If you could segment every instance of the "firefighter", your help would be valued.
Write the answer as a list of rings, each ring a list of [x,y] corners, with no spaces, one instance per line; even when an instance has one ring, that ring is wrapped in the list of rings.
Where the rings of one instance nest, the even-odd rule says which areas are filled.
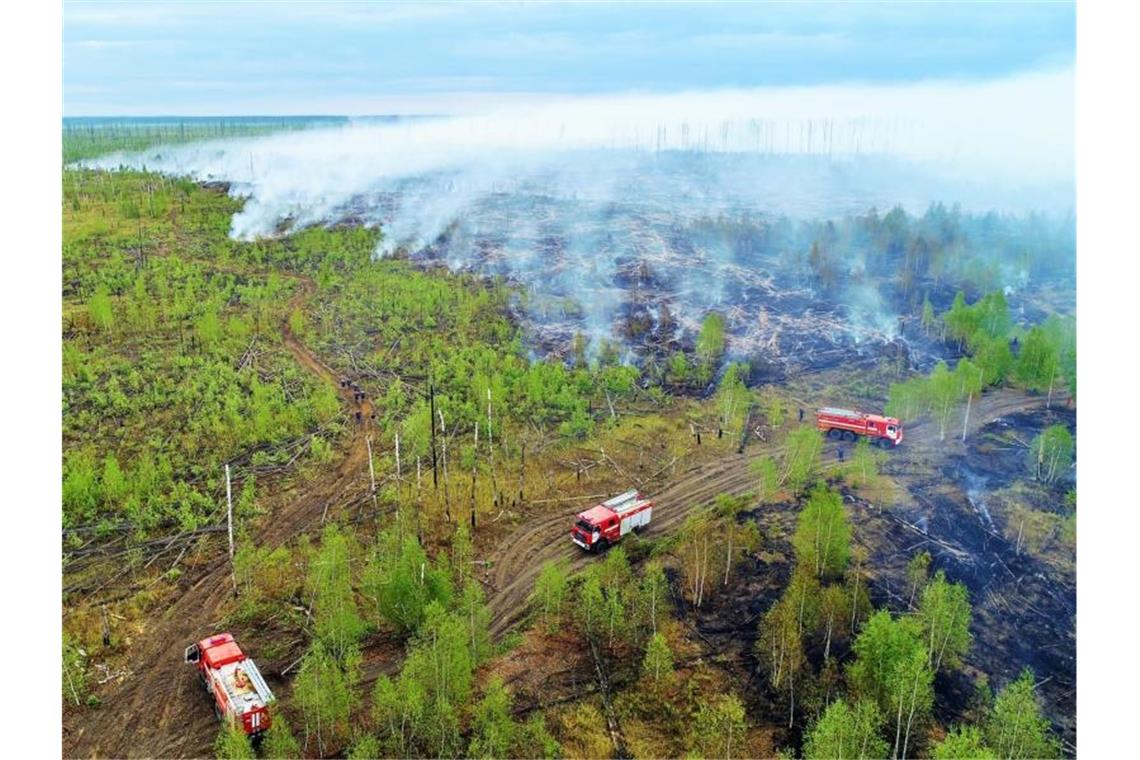
[[[844,459],[844,452],[843,448],[839,447],[841,448],[837,448],[837,456],[839,461],[842,462]]]
[[[240,691],[244,691],[249,689],[251,685],[248,676],[242,668],[239,667],[234,670],[234,684],[236,689]]]
[[[804,417],[804,409],[799,407],[798,412],[798,416],[799,422],[803,423]]]

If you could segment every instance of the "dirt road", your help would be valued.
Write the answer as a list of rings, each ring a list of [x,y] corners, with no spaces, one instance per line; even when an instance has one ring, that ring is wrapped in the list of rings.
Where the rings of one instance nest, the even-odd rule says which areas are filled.
[[[222,556],[141,634],[132,645],[132,672],[127,678],[102,694],[103,704],[64,721],[64,757],[210,757],[218,724],[193,670],[181,661],[184,646],[216,631],[216,620],[232,592],[228,563]],[[327,472],[298,491],[285,494],[284,502],[275,508],[258,535],[258,544],[274,547],[318,526],[327,510],[349,502],[368,487],[367,439],[372,409],[370,401],[356,403],[352,388],[340,388],[340,378],[294,335],[286,318],[281,326],[283,343],[304,367],[337,389],[349,417],[352,433],[346,454]],[[286,313],[302,307],[315,291],[315,283],[309,278],[293,275],[300,287],[290,301]],[[358,425],[353,418],[359,409],[363,422]]]
[[[498,638],[525,615],[527,602],[543,563],[548,560],[564,559],[574,571],[594,559],[569,541],[568,533],[571,517],[587,505],[578,505],[560,512],[535,519],[504,538],[490,558],[494,569],[488,596],[492,613],[491,632]],[[755,489],[755,479],[747,464],[763,454],[779,454],[780,447],[770,444],[756,444],[742,454],[727,455],[714,464],[694,467],[652,496],[656,504],[652,521],[646,532],[647,536],[660,535],[678,526],[693,508],[707,505],[720,493],[739,495]],[[961,446],[962,418],[956,418],[956,428],[948,429],[945,441],[940,440],[936,421],[924,419],[906,427],[904,444],[890,455],[925,466],[944,461]],[[968,434],[1002,416],[1046,405],[1045,396],[1031,396],[1019,391],[1000,389],[982,396],[972,404]],[[824,457],[825,467],[834,465],[833,446],[827,446]],[[1064,404],[1067,397],[1054,394],[1053,404]]]

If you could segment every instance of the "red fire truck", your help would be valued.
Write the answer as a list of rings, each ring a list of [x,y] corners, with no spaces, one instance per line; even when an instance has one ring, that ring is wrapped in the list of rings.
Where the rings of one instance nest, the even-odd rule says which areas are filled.
[[[903,429],[900,421],[896,418],[834,408],[822,408],[817,411],[817,427],[832,439],[854,441],[857,436],[867,436],[871,444],[887,448],[897,446],[903,439]]]
[[[632,489],[577,515],[570,531],[572,541],[586,551],[599,551],[618,541],[630,531],[638,530],[651,522],[653,502],[647,499],[637,489]]]
[[[215,713],[219,719],[239,726],[254,739],[270,727],[271,719],[268,708],[274,697],[255,663],[243,653],[230,633],[222,633],[189,645],[185,651],[185,662],[196,664],[206,691],[213,698]]]

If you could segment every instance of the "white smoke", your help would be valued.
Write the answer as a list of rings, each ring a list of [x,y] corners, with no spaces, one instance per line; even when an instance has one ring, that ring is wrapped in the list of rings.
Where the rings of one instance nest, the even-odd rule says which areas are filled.
[[[462,117],[389,121],[358,120],[341,127],[312,129],[107,156],[85,164],[103,168],[126,166],[231,183],[232,192],[248,200],[232,221],[231,235],[242,240],[273,234],[282,227],[332,223],[349,217],[385,229],[379,256],[401,247],[414,252],[437,241],[445,231],[457,239],[441,253],[449,265],[541,283],[547,294],[578,300],[585,312],[585,329],[595,337],[607,337],[623,296],[614,281],[626,258],[648,261],[658,274],[673,277],[682,304],[721,309],[748,280],[737,257],[715,245],[666,243],[670,228],[700,219],[753,214],[799,218],[837,215],[896,205],[921,213],[932,202],[960,203],[965,210],[1068,211],[1073,203],[1073,75],[1069,69],[980,83],[934,82],[887,86],[826,86],[568,98]],[[878,314],[874,297],[863,293],[860,311]],[[623,208],[621,225],[608,223],[616,205]],[[879,328],[893,321],[867,317]]]

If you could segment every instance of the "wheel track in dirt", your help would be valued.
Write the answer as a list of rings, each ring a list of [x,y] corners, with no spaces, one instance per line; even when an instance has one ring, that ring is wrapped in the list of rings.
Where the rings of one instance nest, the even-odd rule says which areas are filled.
[[[232,597],[232,585],[225,555],[208,565],[198,578],[137,638],[131,651],[131,675],[103,694],[103,705],[64,723],[64,757],[210,757],[218,725],[194,670],[182,663],[182,650],[187,644],[214,632],[219,612]],[[367,473],[367,438],[370,429],[371,401],[356,402],[351,389],[340,388],[339,375],[324,363],[292,332],[287,315],[281,325],[282,343],[305,369],[335,388],[349,414],[352,435],[347,451],[330,472],[282,495],[286,500],[259,527],[258,544],[274,548],[320,524],[323,516],[348,500],[349,494],[360,491]],[[303,306],[317,289],[313,280],[303,275],[278,272],[300,284],[287,304],[286,315]],[[351,412],[362,411],[363,424],[354,424]],[[201,262],[225,272],[213,262]]]
[[[492,637],[498,638],[525,616],[528,600],[543,563],[549,560],[565,560],[572,572],[583,568],[592,558],[567,539],[570,520],[585,504],[575,509],[542,516],[516,530],[501,542],[489,558],[493,568],[489,598]],[[731,454],[712,464],[694,466],[655,495],[654,519],[646,530],[645,535],[661,535],[676,527],[695,509],[711,503],[719,493],[741,495],[755,488],[755,478],[747,465],[757,457],[782,453],[783,447],[769,444],[750,447],[745,454]],[[939,441],[936,421],[924,418],[906,426],[906,439],[897,453],[911,462],[921,459],[926,463],[945,458],[961,440],[960,425],[956,438],[948,426],[946,441]],[[1021,392],[999,389],[980,396],[972,406],[968,434],[1001,417],[1046,405],[1047,397],[1027,395]],[[1064,404],[1068,395],[1054,394],[1053,403]],[[838,463],[826,457],[823,467],[830,469]]]

